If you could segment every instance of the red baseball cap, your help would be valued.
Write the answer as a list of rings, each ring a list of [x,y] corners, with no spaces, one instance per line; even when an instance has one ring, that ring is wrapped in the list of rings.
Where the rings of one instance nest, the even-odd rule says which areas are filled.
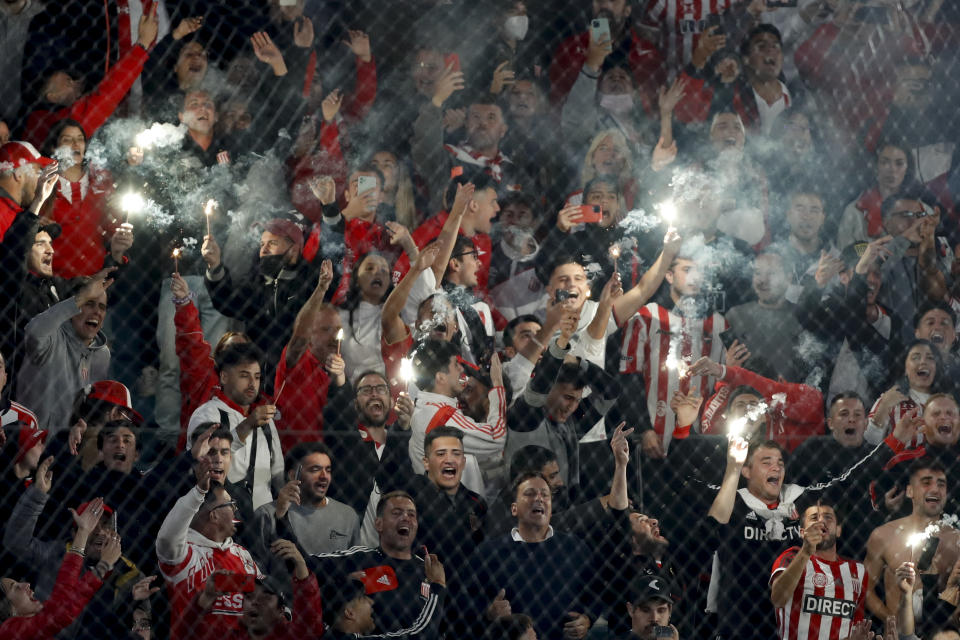
[[[14,464],[19,463],[26,455],[30,450],[40,442],[45,442],[48,434],[48,430],[42,430],[37,427],[35,423],[31,426],[21,422],[21,426],[18,436],[18,450],[14,460]]]
[[[25,141],[12,141],[0,146],[0,171],[10,170],[15,169],[28,164],[37,164],[42,167],[53,164],[55,160],[41,155],[39,151],[30,143]]]
[[[143,417],[133,408],[132,404],[131,395],[128,388],[123,384],[117,381],[107,380],[93,383],[89,388],[87,395],[88,398],[107,402],[125,408],[132,414],[134,422],[138,425],[142,425],[144,421]]]
[[[290,240],[298,247],[298,250],[302,251],[304,244],[303,232],[300,226],[291,220],[276,218],[266,223],[264,230],[275,235],[287,237]]]

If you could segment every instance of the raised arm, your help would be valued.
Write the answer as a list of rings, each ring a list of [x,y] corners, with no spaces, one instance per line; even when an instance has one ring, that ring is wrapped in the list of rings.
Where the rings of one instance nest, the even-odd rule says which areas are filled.
[[[786,568],[776,568],[771,584],[770,599],[775,608],[783,608],[791,600],[805,570],[806,564],[823,538],[823,526],[818,522],[812,526],[804,528],[802,546],[790,560]]]
[[[744,439],[737,437],[729,438],[728,451],[725,474],[720,489],[711,506],[708,515],[721,524],[728,524],[734,507],[741,470],[746,460],[748,445]]]
[[[868,539],[866,556],[864,560],[864,565],[867,571],[868,577],[866,592],[866,607],[871,614],[881,619],[885,618],[891,613],[886,605],[876,592],[877,577],[883,575],[885,565],[884,554],[885,541],[880,529],[875,529]]]
[[[156,544],[157,558],[161,563],[173,565],[183,562],[187,554],[187,535],[192,521],[205,500],[205,496],[210,487],[210,461],[205,458],[198,462],[196,473],[198,479],[197,484],[186,494],[179,498],[165,518],[158,533]]]
[[[458,186],[454,202],[449,214],[435,242],[438,249],[438,255],[432,266],[436,282],[440,284],[447,268],[466,208],[473,198],[475,188],[471,182]]]
[[[408,330],[401,315],[415,283],[423,271],[432,267],[438,258],[439,248],[435,243],[421,250],[412,267],[403,277],[385,301],[381,311],[381,325],[383,338],[387,344],[395,344],[406,338]]]
[[[333,279],[333,272],[332,263],[328,260],[324,260],[321,265],[316,286],[311,295],[304,304],[296,317],[291,337],[286,346],[286,365],[288,369],[292,369],[306,350],[309,343],[311,331],[318,313],[323,303],[323,299]]]
[[[675,230],[669,230],[664,238],[664,245],[660,254],[654,263],[643,275],[638,283],[613,302],[613,314],[618,326],[623,326],[658,290],[673,260],[679,251],[683,240]]]

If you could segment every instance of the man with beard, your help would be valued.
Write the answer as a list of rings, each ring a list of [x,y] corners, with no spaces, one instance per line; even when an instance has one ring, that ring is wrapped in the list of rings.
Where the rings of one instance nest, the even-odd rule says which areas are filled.
[[[279,492],[276,500],[257,509],[254,524],[260,544],[253,552],[260,560],[262,567],[271,575],[283,575],[278,568],[271,567],[269,549],[278,538],[290,538],[309,555],[330,553],[346,549],[358,539],[360,522],[356,512],[351,507],[328,496],[333,476],[333,459],[329,449],[322,442],[300,443],[287,454],[285,462],[287,483]],[[344,471],[344,483],[349,481]]]
[[[319,577],[324,601],[331,602],[335,600],[338,589],[353,574],[361,573],[366,592],[377,609],[377,629],[382,632],[408,628],[414,625],[428,596],[421,590],[425,577],[424,559],[411,551],[418,532],[418,511],[412,497],[402,491],[393,491],[384,495],[377,506],[375,528],[379,535],[379,546],[375,548],[356,546],[341,552],[310,556],[307,561],[312,571]]]
[[[273,388],[273,363],[279,362],[282,350],[290,338],[298,313],[321,283],[325,283],[321,298],[327,297],[331,289],[332,273],[327,273],[320,258],[308,263],[302,256],[304,241],[302,228],[290,220],[275,218],[267,223],[261,235],[256,272],[248,281],[235,284],[227,268],[222,264],[220,246],[212,235],[205,236],[201,252],[207,267],[205,283],[214,307],[222,314],[245,321],[250,339],[265,351],[270,368],[265,371],[266,390]]]
[[[212,398],[197,409],[191,417],[188,427],[188,440],[201,424],[216,422],[229,429],[234,437],[231,465],[227,475],[230,481],[241,485],[251,495],[254,510],[273,500],[273,489],[282,485],[283,461],[280,439],[273,418],[277,411],[274,404],[255,404],[259,397],[261,380],[260,376],[262,353],[253,343],[236,343],[225,348],[218,359],[217,367],[220,383]]]
[[[404,485],[406,477],[412,475],[406,435],[413,406],[407,395],[401,396],[393,409],[397,417],[391,421],[391,404],[390,389],[385,377],[377,371],[366,371],[357,376],[355,398],[347,397],[352,391],[350,385],[331,388],[327,404],[324,408],[324,439],[341,467],[350,470],[350,482],[339,483],[332,490],[333,495],[362,515],[358,544],[370,547],[376,546],[378,537],[375,527],[376,511],[382,493]]]
[[[837,554],[837,541],[842,532],[842,524],[835,505],[824,500],[808,506],[802,515],[802,547],[790,547],[774,562],[770,580],[770,599],[777,611],[778,637],[782,640],[804,640],[820,629],[829,628],[835,637],[849,637],[855,624],[864,619],[864,607],[868,577],[863,563],[842,558]]]
[[[906,495],[912,506],[910,515],[889,522],[877,528],[871,533],[864,562],[869,576],[869,584],[866,590],[866,604],[870,613],[882,619],[897,612],[901,593],[897,586],[896,568],[904,562],[918,562],[918,591],[922,590],[922,617],[916,621],[919,633],[925,635],[951,616],[955,607],[937,596],[946,588],[949,577],[960,555],[960,532],[950,526],[938,526],[935,533],[926,536],[915,548],[908,543],[909,536],[922,533],[943,516],[948,488],[947,477],[943,466],[937,460],[922,456],[911,465]],[[884,583],[885,600],[881,599],[875,589],[880,580]],[[923,566],[930,549],[936,548],[928,567]]]

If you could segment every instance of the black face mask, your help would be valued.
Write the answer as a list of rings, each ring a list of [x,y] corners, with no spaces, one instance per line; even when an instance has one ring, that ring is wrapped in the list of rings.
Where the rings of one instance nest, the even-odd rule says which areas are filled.
[[[258,265],[259,273],[263,276],[272,278],[276,278],[285,265],[286,256],[281,254],[282,255],[269,255],[260,257]]]

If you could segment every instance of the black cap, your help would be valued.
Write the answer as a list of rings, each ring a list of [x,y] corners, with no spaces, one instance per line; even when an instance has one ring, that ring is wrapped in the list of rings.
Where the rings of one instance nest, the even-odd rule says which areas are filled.
[[[847,269],[853,269],[859,261],[863,254],[867,248],[869,243],[865,242],[856,242],[844,248],[841,253],[841,258],[844,264]]]
[[[671,592],[671,587],[669,579],[659,575],[643,575],[635,579],[632,583],[630,589],[630,601],[636,605],[642,604],[654,599],[660,599],[672,605],[674,602],[674,598]]]
[[[38,227],[37,233],[42,232],[47,232],[50,236],[52,241],[56,239],[62,234],[62,228],[59,224],[55,223],[50,223]]]

